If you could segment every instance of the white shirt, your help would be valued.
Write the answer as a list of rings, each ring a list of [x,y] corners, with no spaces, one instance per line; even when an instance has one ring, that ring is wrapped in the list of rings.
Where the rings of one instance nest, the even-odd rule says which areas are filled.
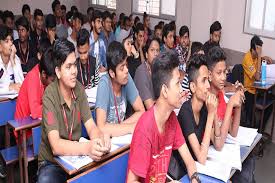
[[[72,39],[71,36],[68,36],[67,40],[71,42],[71,44],[72,42],[75,48],[75,53],[77,59],[79,56],[77,49],[77,42]]]
[[[2,76],[0,79],[0,92],[3,93],[8,92],[9,90],[9,85],[13,83],[18,83],[22,84],[22,83],[24,79],[23,72],[21,66],[20,60],[16,54],[15,57],[15,65],[12,67],[11,61],[9,61],[6,68],[4,64],[1,55],[0,58],[0,72],[3,68],[3,72],[4,71]]]

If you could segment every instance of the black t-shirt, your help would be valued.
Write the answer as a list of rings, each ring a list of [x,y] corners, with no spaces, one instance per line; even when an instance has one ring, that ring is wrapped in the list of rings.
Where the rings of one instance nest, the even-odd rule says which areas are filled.
[[[129,56],[127,59],[128,67],[129,72],[132,78],[136,77],[135,76],[135,74],[136,70],[141,63],[140,57],[139,56],[136,60],[133,56]]]

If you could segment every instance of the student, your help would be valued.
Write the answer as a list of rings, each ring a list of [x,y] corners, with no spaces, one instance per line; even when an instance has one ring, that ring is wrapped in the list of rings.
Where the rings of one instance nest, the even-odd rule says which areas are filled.
[[[138,94],[138,92],[132,79],[128,72],[127,64],[126,57],[127,59],[127,54],[122,44],[114,40],[110,45],[107,52],[108,74],[102,76],[99,82],[97,92],[96,103],[95,110],[96,108],[97,123],[98,127],[105,133],[109,134],[112,136],[119,136],[124,135],[129,133],[133,133],[136,123],[139,118],[144,111],[144,108],[141,100]],[[126,119],[125,116],[127,105],[127,101],[130,103],[134,110],[134,114]]]
[[[12,12],[8,10],[7,10],[3,12],[3,23],[8,27],[13,30],[13,40],[15,40],[19,38],[17,30],[14,29],[14,16],[13,12]]]
[[[143,102],[146,109],[147,110],[148,110],[154,105],[155,101],[152,80],[151,76],[152,70],[152,66],[154,62],[154,59],[159,55],[160,49],[160,42],[158,38],[154,38],[152,39],[148,39],[146,45],[145,44],[146,61],[141,64],[137,69],[135,74],[134,81],[139,92],[141,98]]]
[[[112,15],[112,30],[114,34],[116,30],[117,21],[117,17],[115,12],[114,12],[110,15]]]
[[[20,61],[16,54],[16,49],[13,43],[12,36],[12,29],[11,29],[4,25],[0,25],[0,92],[3,93],[13,90],[19,92],[22,83],[24,79],[24,78],[21,66]]]
[[[188,70],[188,76],[190,84],[190,89],[192,94],[192,98],[184,103],[181,108],[178,115],[178,120],[183,134],[189,149],[194,159],[195,160],[202,164],[205,164],[207,157],[208,150],[210,143],[211,138],[212,128],[217,110],[217,99],[215,95],[209,92],[210,86],[208,79],[208,71],[206,57],[203,55],[196,55],[190,59],[187,70]],[[180,165],[180,171],[182,172],[186,171],[185,165],[181,160],[179,153],[174,150],[173,155]]]
[[[139,60],[143,63],[145,60],[145,58],[143,50],[146,42],[144,42],[145,38],[144,40],[144,28],[143,24],[139,23],[136,26],[134,34],[134,40],[135,38],[134,45],[136,50],[138,50],[139,56]]]
[[[204,48],[203,48],[206,55],[208,52],[213,46],[211,46],[211,44],[215,44],[215,46],[220,46],[221,33],[222,27],[219,21],[215,21],[215,23],[214,21],[210,27],[210,39],[204,43]]]
[[[110,12],[109,11],[105,11],[103,14],[102,22],[103,28],[100,34],[100,37],[104,42],[106,49],[107,49],[110,43],[114,41],[115,41],[115,36],[112,29],[112,16]]]
[[[81,13],[77,12],[75,12],[72,17],[72,32],[68,37],[67,39],[71,42],[72,42],[75,47],[75,49],[78,47],[77,46],[77,34],[80,30],[83,22],[83,17]],[[78,50],[75,50],[76,56],[77,59],[79,56],[77,51]]]
[[[180,82],[180,76],[178,68],[179,61],[176,55],[170,52],[164,52],[157,57],[152,67],[152,79],[154,94],[156,101],[155,105],[153,106],[140,117],[136,126],[131,143],[128,167],[127,182],[165,182],[172,150],[178,149],[184,162],[187,166],[188,174],[192,182],[197,182],[198,180],[195,163],[188,149],[183,136],[175,113],[173,110],[180,107],[184,98],[181,91]]]
[[[99,67],[99,71],[102,72],[103,72],[107,71],[106,54],[106,48],[103,40],[99,37],[100,33],[102,30],[102,15],[100,11],[99,10],[95,10],[94,13],[92,20],[92,25],[93,29],[90,35],[90,54],[94,57],[96,58],[96,62]]]
[[[56,34],[58,38],[67,38],[68,36],[67,27],[63,24],[62,20],[62,16],[61,5],[59,0],[54,0],[52,3],[52,10],[54,15],[56,19]]]
[[[62,17],[61,20],[62,18],[62,23],[65,24],[66,24],[66,6],[64,4],[62,5],[61,6]]]
[[[210,49],[208,55],[208,63],[210,87],[210,91],[217,97],[218,101],[218,105],[217,114],[215,118],[214,127],[214,134],[212,137],[212,141],[214,145],[216,150],[220,151],[222,149],[228,133],[232,136],[236,138],[240,122],[241,109],[242,103],[244,100],[244,91],[242,86],[239,87],[234,95],[230,97],[229,101],[226,103],[224,96],[224,89],[226,78],[226,71],[227,73],[226,65],[226,61],[225,63],[226,57],[224,51],[219,47],[217,46]]]
[[[244,86],[247,90],[245,93],[246,103],[245,101],[246,120],[246,124],[243,125],[250,127],[253,127],[252,121],[253,111],[254,101],[256,90],[253,86],[253,84],[256,80],[260,80],[261,74],[261,61],[266,59],[268,63],[272,63],[271,59],[267,57],[262,57],[262,49],[263,41],[256,35],[252,37],[250,45],[250,49],[245,55],[243,59],[242,64],[244,71]],[[271,106],[266,110],[265,111],[263,121],[264,122],[263,129],[265,128],[267,122],[270,115],[272,111],[272,106]]]
[[[96,87],[98,85],[99,79],[99,72],[98,68],[96,64],[96,60],[93,56],[89,55],[89,44],[90,46],[89,40],[89,36],[90,36],[89,32],[85,29],[82,29],[78,32],[77,37],[77,49],[79,56],[79,58],[77,58],[77,67],[78,71],[77,78],[80,83],[86,88]]]
[[[32,19],[32,17],[30,7],[28,4],[24,4],[22,7],[22,14],[25,18],[26,17],[30,24],[31,30],[33,30],[33,27],[32,22],[33,24]]]
[[[42,129],[42,135],[40,149],[38,157],[38,183],[51,182],[65,182],[67,177],[65,171],[55,163],[52,156],[65,155],[89,155],[92,159],[96,161],[100,160],[103,154],[109,152],[110,148],[110,140],[108,136],[102,134],[102,133],[96,126],[92,118],[88,103],[84,89],[77,80],[77,72],[75,52],[73,44],[65,39],[55,41],[53,52],[55,71],[57,78],[46,89],[43,96],[42,119],[41,127]],[[83,122],[91,140],[88,142],[77,142],[81,136],[81,121]]]
[[[23,72],[28,72],[38,63],[36,62],[31,62],[35,60],[30,59],[37,56],[37,49],[35,44],[29,37],[30,29],[30,25],[27,19],[23,16],[16,21],[16,25],[19,35],[19,39],[15,40],[14,44],[16,47],[17,51],[16,53],[18,57],[19,57],[21,61],[21,65]]]
[[[131,24],[130,20],[128,16],[124,16],[121,24],[120,25],[120,30],[116,37],[116,41],[123,43],[122,42],[129,34],[131,34]]]
[[[161,52],[163,52],[168,51],[173,49],[174,45],[174,36],[175,34],[173,26],[170,24],[165,24],[163,30],[162,40],[164,44],[163,45],[161,48]]]
[[[42,10],[38,9],[35,9],[34,14],[34,29],[30,34],[30,38],[35,45],[36,45],[37,49],[39,49],[40,43],[40,41],[47,38],[47,34],[45,30],[44,29],[44,16]]]
[[[158,23],[154,28],[154,37],[159,39],[162,40],[162,28]]]
[[[149,15],[145,12],[144,11],[143,17],[144,33],[144,40],[145,44],[148,38],[149,40],[152,36],[152,32],[150,28],[150,19]]]
[[[45,39],[48,39],[51,44],[52,45],[53,45],[56,39],[56,20],[54,15],[50,14],[49,13],[46,17],[45,21],[45,25],[47,34],[47,38]]]

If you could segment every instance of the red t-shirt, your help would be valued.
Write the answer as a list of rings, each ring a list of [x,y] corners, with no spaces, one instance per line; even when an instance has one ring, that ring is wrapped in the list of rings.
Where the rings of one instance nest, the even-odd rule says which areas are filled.
[[[154,105],[146,112],[141,116],[137,124],[134,132],[130,149],[130,154],[128,164],[128,168],[136,175],[143,178],[143,182],[147,182],[154,183],[152,182],[160,183],[165,182],[171,155],[172,150],[177,149],[185,143],[181,128],[180,127],[175,112],[171,113],[165,125],[165,130],[161,135],[158,130],[154,114]]]
[[[219,101],[217,109],[217,113],[219,120],[223,121],[225,116],[226,109],[226,105],[227,105],[225,101],[223,92],[221,90],[218,94],[218,101]]]

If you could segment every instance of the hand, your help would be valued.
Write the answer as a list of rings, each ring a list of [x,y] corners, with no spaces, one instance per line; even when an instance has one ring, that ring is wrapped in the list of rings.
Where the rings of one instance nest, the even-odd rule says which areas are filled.
[[[89,140],[91,141],[89,142],[87,151],[90,158],[91,158],[95,161],[99,161],[101,159],[105,152],[106,148],[104,147],[102,147],[102,143],[100,139],[96,138],[96,139]]]
[[[236,91],[240,91],[245,92],[245,89],[243,85],[241,85],[243,84],[238,81],[236,81],[234,85],[236,89]]]
[[[267,64],[272,64],[273,63],[271,58],[267,56],[263,56],[265,57],[262,57],[262,59],[267,61]]]
[[[230,98],[228,103],[232,105],[232,107],[241,107],[241,106],[245,99],[244,93],[243,92],[239,90],[240,91],[238,91],[232,96]]]
[[[142,39],[139,45],[139,51],[142,51],[142,49],[144,46],[144,39]]]
[[[258,58],[261,58],[262,52],[262,47],[260,46],[256,46],[256,51]]]
[[[105,148],[106,146],[106,153],[110,152],[111,148],[111,139],[109,134],[104,134],[103,137],[103,139],[102,139],[104,143],[105,144],[103,144]]]
[[[15,64],[15,55],[17,51],[17,50],[14,44],[11,46],[11,53],[10,58],[12,66],[16,65]]]
[[[99,72],[102,72],[100,73],[107,71],[107,69],[103,66],[101,65],[99,68]]]
[[[11,83],[9,86],[9,90],[14,90],[18,92],[20,91],[21,85],[20,83]]]
[[[217,111],[218,102],[217,101],[217,97],[213,94],[209,92],[208,91],[206,102],[206,108],[207,106],[208,113],[216,113]]]
[[[191,94],[189,91],[182,91],[181,94],[181,103],[182,103],[186,102]]]

